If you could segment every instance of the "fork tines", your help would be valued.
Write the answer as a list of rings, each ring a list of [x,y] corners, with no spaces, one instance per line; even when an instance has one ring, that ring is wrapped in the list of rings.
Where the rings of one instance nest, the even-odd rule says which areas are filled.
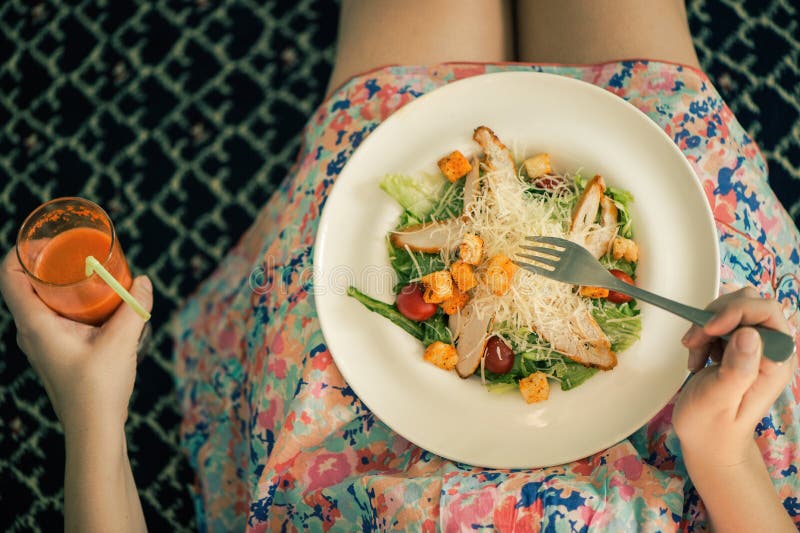
[[[537,243],[542,243],[550,246],[521,246],[522,249],[534,253],[532,254],[517,254],[517,257],[532,261],[529,263],[516,262],[519,266],[535,273],[545,275],[554,271],[561,259],[558,253],[564,251],[563,247],[558,245],[557,241],[553,243],[553,239],[548,237],[527,237],[527,240]]]
[[[564,242],[570,242],[562,238],[555,237],[541,236],[527,236],[526,240],[537,243],[541,243],[548,244],[555,246],[560,251],[565,249]]]
[[[555,265],[544,260],[540,257],[533,256],[525,254],[517,254],[517,257],[525,259],[531,262],[524,262],[517,260],[513,262],[524,269],[534,273],[546,276],[548,273],[552,273],[555,269]]]
[[[548,274],[552,274],[557,268],[563,257],[562,255],[566,248],[563,244],[564,240],[557,237],[534,236],[524,238],[535,244],[542,244],[546,246],[521,246],[521,248],[530,252],[534,255],[526,254],[517,254],[517,257],[530,261],[532,263],[516,261],[517,265],[533,273],[549,277]]]

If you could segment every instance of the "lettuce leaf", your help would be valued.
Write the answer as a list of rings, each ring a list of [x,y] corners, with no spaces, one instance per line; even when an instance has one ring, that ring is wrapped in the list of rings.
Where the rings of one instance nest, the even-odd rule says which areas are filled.
[[[518,383],[514,382],[487,382],[486,387],[487,391],[493,393],[503,394],[512,392],[519,391]]]
[[[601,264],[609,270],[616,269],[628,274],[630,277],[635,279],[637,263],[631,263],[622,258],[618,259],[614,259],[609,253],[600,259]]]
[[[426,346],[436,341],[452,343],[452,336],[447,325],[447,316],[439,309],[436,315],[424,322],[416,322],[402,315],[394,304],[390,304],[374,299],[352,286],[347,289],[347,295],[354,298],[364,305],[367,309],[388,319],[419,340]]]
[[[419,221],[425,220],[438,204],[443,195],[447,180],[438,175],[422,175],[414,177],[396,174],[387,174],[380,182],[378,186],[399,203],[404,209]]]
[[[394,174],[388,174],[380,181],[379,186],[405,209],[398,226],[400,228],[424,222],[449,219],[460,215],[463,210],[463,180],[452,183],[441,176],[435,175],[423,175],[416,177]]]
[[[421,341],[425,334],[422,324],[414,321],[402,315],[395,305],[383,302],[370,297],[360,291],[352,286],[347,289],[347,295],[354,298],[360,302],[368,309],[388,319]]]
[[[618,210],[618,221],[620,225],[619,234],[624,237],[629,239],[633,238],[632,222],[630,212],[630,206],[634,200],[633,196],[630,192],[610,186],[606,190],[606,195],[612,198]]]
[[[420,274],[415,266],[414,261],[419,265],[422,276],[445,268],[444,263],[440,254],[434,254],[409,251],[404,248],[398,248],[393,246],[387,239],[387,243],[390,263],[397,274],[397,283],[395,287],[395,292],[397,292],[409,283],[410,280],[419,277]]]
[[[444,220],[456,217],[461,215],[463,211],[464,180],[462,179],[454,183],[447,182],[443,189],[441,194],[434,207],[428,216],[429,220]]]
[[[436,341],[452,344],[452,338],[451,333],[447,325],[448,321],[448,316],[439,308],[434,316],[427,320],[421,323],[423,326],[423,336],[422,340],[423,344],[427,346]]]
[[[594,306],[592,310],[592,314],[598,324],[608,337],[611,342],[611,347],[614,352],[620,352],[626,350],[640,338],[641,330],[641,321],[640,312],[634,300],[623,304],[615,304],[606,300],[593,300]]]
[[[555,371],[555,376],[559,378],[561,389],[565,391],[569,390],[578,386],[598,372],[598,369],[579,364],[564,358],[563,365],[558,365]]]

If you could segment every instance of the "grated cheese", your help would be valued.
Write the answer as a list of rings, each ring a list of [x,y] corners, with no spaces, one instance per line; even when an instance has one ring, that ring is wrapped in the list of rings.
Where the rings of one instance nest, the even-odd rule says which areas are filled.
[[[558,195],[530,195],[527,190],[528,186],[513,171],[484,171],[480,181],[484,192],[476,196],[471,211],[464,217],[465,223],[463,233],[476,233],[484,240],[484,258],[502,254],[513,259],[520,253],[528,253],[520,247],[530,243],[524,239],[529,236],[551,236],[564,238],[577,237],[569,235],[575,194],[568,186]],[[575,327],[576,317],[589,310],[585,301],[573,292],[571,285],[559,282],[519,269],[512,278],[510,291],[499,297],[487,291],[474,290],[473,299],[479,317],[487,313],[495,313],[495,322],[513,330],[536,331],[555,347],[560,347],[561,351],[551,348],[555,352],[564,354],[564,348],[573,347],[577,339],[588,341]],[[475,271],[479,279],[485,274],[485,266],[480,264]],[[518,346],[527,344],[527,339],[520,335]],[[572,180],[567,176],[556,176],[569,184]],[[481,373],[483,379],[483,361],[481,361]],[[596,229],[591,227],[586,232]]]
[[[411,281],[415,281],[421,279],[423,276],[422,271],[417,260],[416,259],[414,254],[411,250],[407,243],[404,248],[409,255],[412,262],[417,272],[417,278],[413,278],[415,279]]]

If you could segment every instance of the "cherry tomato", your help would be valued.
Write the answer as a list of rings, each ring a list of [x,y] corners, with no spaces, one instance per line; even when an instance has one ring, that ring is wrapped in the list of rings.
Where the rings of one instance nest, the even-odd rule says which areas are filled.
[[[405,317],[418,322],[424,321],[432,317],[436,312],[437,308],[436,304],[425,302],[423,298],[423,286],[417,283],[411,283],[403,288],[397,296],[396,301],[397,308]]]
[[[629,301],[633,298],[629,296],[616,291],[610,290],[608,295],[606,299],[614,303],[622,304]],[[634,280],[626,273],[616,269],[612,269],[608,271],[617,278],[622,281],[629,284],[634,285]]]
[[[512,369],[514,362],[514,354],[512,349],[498,336],[491,336],[487,342],[484,351],[484,359],[485,369],[498,374],[504,374],[508,372]]]

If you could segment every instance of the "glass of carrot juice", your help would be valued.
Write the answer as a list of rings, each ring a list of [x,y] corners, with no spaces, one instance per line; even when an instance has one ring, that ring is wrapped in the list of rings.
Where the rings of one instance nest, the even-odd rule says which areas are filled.
[[[92,325],[102,324],[121,303],[120,297],[96,274],[86,277],[85,273],[86,257],[92,255],[110,272],[123,287],[130,289],[132,282],[130,270],[117,238],[114,227],[107,213],[95,203],[85,199],[74,197],[65,197],[52,200],[38,207],[25,220],[19,230],[16,249],[19,260],[39,297],[56,312],[70,319]]]

